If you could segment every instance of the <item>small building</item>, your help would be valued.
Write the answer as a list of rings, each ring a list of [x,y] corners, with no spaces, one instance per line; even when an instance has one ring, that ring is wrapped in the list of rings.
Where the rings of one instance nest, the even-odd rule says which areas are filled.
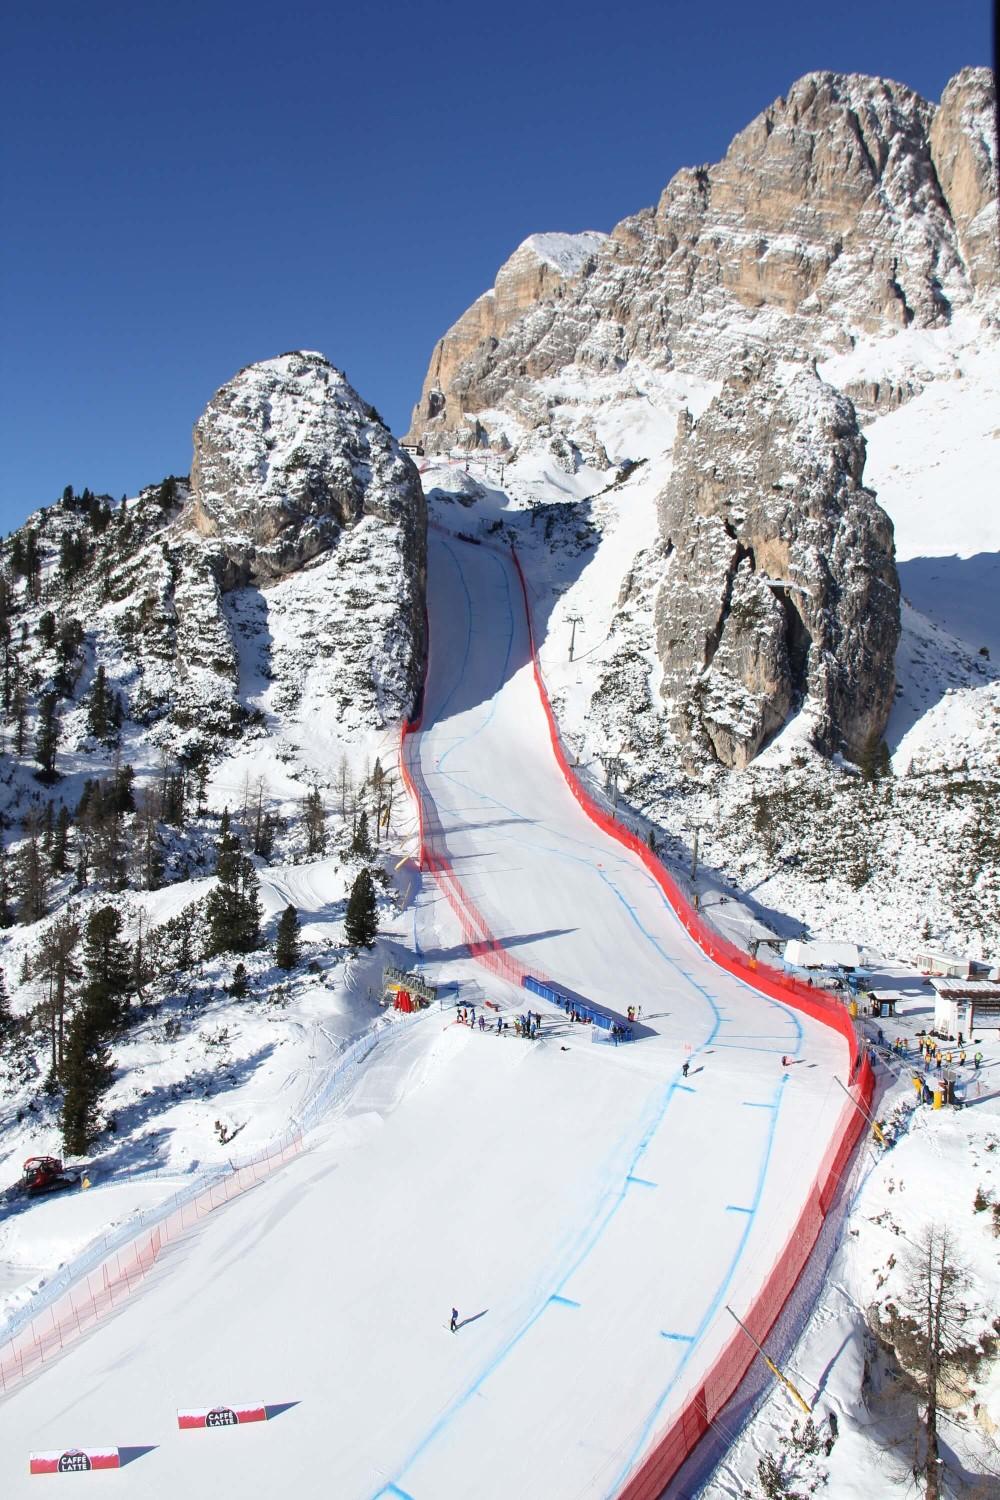
[[[960,1032],[967,1040],[976,1029],[1000,1027],[1000,981],[984,979],[958,979],[950,977],[932,979],[935,995],[935,1013],[934,1028],[937,1033],[956,1037]]]
[[[968,979],[972,971],[972,961],[961,956],[938,950],[921,950],[913,956],[915,965],[920,971],[933,975],[947,976]]]
[[[837,941],[814,941],[790,940],[785,944],[784,957],[786,963],[796,967],[813,968],[839,968],[851,970],[858,968],[861,964],[860,950],[856,944]]]
[[[403,451],[412,456],[418,456],[423,457],[425,454],[425,450],[422,444],[418,442],[409,442],[403,441],[399,444]]]

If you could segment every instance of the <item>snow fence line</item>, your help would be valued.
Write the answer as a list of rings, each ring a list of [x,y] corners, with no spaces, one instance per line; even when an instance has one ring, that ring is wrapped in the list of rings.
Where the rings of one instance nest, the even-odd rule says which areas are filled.
[[[528,630],[534,677],[548,725],[553,751],[566,783],[586,815],[604,831],[635,854],[656,881],[682,925],[710,960],[762,993],[800,1011],[841,1034],[849,1046],[850,1083],[858,1104],[869,1110],[876,1082],[867,1054],[862,1052],[855,1023],[838,997],[805,984],[745,953],[706,921],[646,844],[602,809],[579,780],[566,756],[539,664],[526,579],[515,547],[510,553],[521,585]],[[865,1127],[864,1114],[852,1103],[846,1103],[793,1229],[744,1318],[747,1329],[760,1344],[776,1324],[809,1259]],[[704,1378],[620,1490],[618,1500],[657,1500],[736,1392],[756,1354],[743,1333],[736,1330]]]
[[[515,547],[509,553],[521,585],[535,682],[547,723],[553,752],[566,784],[589,819],[636,855],[656,882],[683,927],[711,961],[760,992],[807,1015],[843,1035],[850,1056],[849,1083],[855,1103],[846,1102],[796,1222],[744,1318],[745,1326],[761,1344],[777,1323],[810,1258],[867,1123],[861,1109],[870,1109],[875,1082],[869,1059],[860,1046],[857,1027],[838,998],[759,961],[733,944],[699,914],[680,887],[645,843],[601,808],[574,772],[564,749],[539,664],[526,580]],[[756,1354],[743,1333],[736,1330],[701,1382],[621,1487],[617,1500],[657,1500],[736,1393]],[[418,762],[411,759],[409,741],[421,729],[423,712],[401,726],[400,771],[418,812],[420,866],[429,871],[458,918],[471,955],[497,975],[522,987],[528,971],[500,945],[479,909],[464,890],[447,857],[443,833]]]
[[[307,1102],[301,1114],[282,1136],[246,1159],[200,1173],[192,1183],[155,1208],[143,1211],[72,1258],[25,1307],[14,1314],[7,1327],[7,1340],[0,1350],[0,1396],[32,1375],[127,1298],[149,1274],[164,1247],[182,1237],[204,1217],[262,1181],[303,1150],[304,1137],[344,1089],[351,1076],[377,1044],[387,1025],[379,1021],[340,1054],[334,1069]]]

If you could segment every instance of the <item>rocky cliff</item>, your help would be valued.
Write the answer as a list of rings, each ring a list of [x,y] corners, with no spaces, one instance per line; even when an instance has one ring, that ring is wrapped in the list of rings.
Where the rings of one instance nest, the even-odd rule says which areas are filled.
[[[324,674],[337,684],[341,714],[352,708],[363,717],[396,718],[407,712],[418,692],[425,652],[426,508],[417,470],[373,410],[321,354],[294,352],[246,368],[218,391],[195,426],[191,495],[172,531],[185,556],[184,582],[208,569],[218,594],[243,588],[270,589],[264,602],[270,609],[286,599],[276,585],[307,568],[315,574],[312,585],[294,590],[313,625],[294,662],[285,663],[299,684],[320,658]],[[305,595],[323,593],[318,619]]]
[[[592,269],[597,253],[609,236],[589,230],[578,234],[536,234],[525,240],[499,270],[493,287],[480,296],[436,344],[419,400],[413,411],[410,436],[414,442],[422,438],[425,423],[435,423],[443,430],[450,430],[450,424],[461,423],[461,409],[453,406],[446,416],[447,400],[454,379],[466,363],[482,351],[494,348],[521,315],[542,301],[559,301],[574,279]],[[477,435],[474,422],[468,431],[459,433],[464,440]]]
[[[589,473],[646,459],[662,476],[660,577],[649,577],[653,549],[637,574],[657,595],[653,648],[662,673],[658,694],[679,747],[742,768],[799,707],[806,709],[816,745],[853,756],[884,731],[893,695],[899,609],[891,526],[862,481],[864,446],[853,399],[863,418],[904,405],[947,365],[925,366],[915,336],[968,325],[993,338],[1000,322],[994,79],[987,69],[963,69],[935,105],[898,82],[818,71],[802,78],[736,136],[721,162],[679,170],[653,207],[623,221],[554,283],[522,277],[497,320],[482,299],[439,343],[410,430],[431,452],[461,445],[504,450],[510,479],[556,467],[576,478],[579,493],[608,484]],[[699,410],[718,392],[698,423],[682,422],[671,461],[669,436],[678,406],[696,397]],[[816,361],[842,366],[843,395],[819,379]],[[543,499],[536,478],[525,479],[524,499]],[[642,452],[621,445],[642,427]]]
[[[183,517],[200,535],[215,539],[231,566],[232,576],[265,582],[296,570],[336,542],[343,531],[367,515],[400,527],[406,556],[421,590],[424,566],[425,514],[419,476],[378,416],[321,354],[294,352],[247,367],[218,391],[195,426],[191,505]]]
[[[826,753],[843,749],[852,760],[885,728],[895,685],[893,663],[899,636],[899,588],[893,561],[892,524],[863,484],[864,445],[851,401],[821,381],[812,366],[784,369],[754,355],[727,382],[697,423],[681,418],[671,477],[658,505],[664,567],[655,610],[656,642],[663,673],[661,689],[678,739],[707,751],[726,766],[746,766],[793,710],[803,710],[813,721],[813,740]]]
[[[438,345],[410,431],[432,446],[444,447],[472,420],[486,442],[512,413],[533,426],[532,383],[569,367],[590,371],[619,370],[636,357],[717,377],[747,342],[820,353],[848,348],[860,336],[941,324],[976,301],[994,314],[998,283],[993,75],[986,69],[965,69],[949,83],[938,108],[898,83],[856,75],[813,73],[803,78],[737,135],[721,163],[681,169],[666,186],[657,205],[623,221],[555,290],[545,284],[509,324],[466,314]]]

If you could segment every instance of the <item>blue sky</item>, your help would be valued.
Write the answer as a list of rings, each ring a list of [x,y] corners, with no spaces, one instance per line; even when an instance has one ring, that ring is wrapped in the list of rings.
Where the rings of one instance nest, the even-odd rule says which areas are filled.
[[[190,466],[190,427],[215,389],[246,363],[301,346],[326,352],[398,433],[404,430],[435,340],[484,288],[516,245],[531,231],[602,229],[651,202],[678,166],[718,159],[735,132],[807,70],[822,68],[890,75],[934,99],[959,66],[991,61],[989,7],[978,0],[797,3],[551,3],[341,3],[337,0],[145,0],[100,0],[94,5],[47,0],[6,8],[0,130],[3,194],[0,527],[7,530],[70,483],[118,495]]]

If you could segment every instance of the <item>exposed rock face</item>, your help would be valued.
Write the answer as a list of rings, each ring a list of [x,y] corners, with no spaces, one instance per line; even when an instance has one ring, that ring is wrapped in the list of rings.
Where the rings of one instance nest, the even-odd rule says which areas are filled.
[[[493,347],[525,310],[543,300],[560,297],[567,282],[587,269],[608,235],[591,231],[578,234],[536,234],[525,240],[499,270],[493,288],[481,295],[435,346],[420,398],[413,412],[410,437],[415,441],[421,437],[426,424],[441,418],[455,372],[482,347]],[[460,411],[453,415],[460,424]]]
[[[403,528],[407,554],[421,580],[424,576],[426,511],[418,474],[378,416],[321,354],[295,352],[245,368],[216,394],[195,426],[191,506],[183,518],[204,536],[216,538],[236,577],[263,582],[294,571],[335,543],[342,530],[369,514]]]
[[[674,471],[659,504],[661,539],[668,563],[656,604],[656,646],[663,668],[662,690],[679,740],[710,752],[726,766],[744,767],[799,706],[811,712],[818,748],[857,756],[871,735],[881,736],[892,703],[900,608],[891,523],[862,482],[865,448],[849,399],[822,382],[811,365],[788,370],[755,356],[733,375],[696,425],[684,416],[676,439]]]
[[[998,223],[996,137],[995,126],[996,98],[995,79],[987,69],[963,69],[946,87],[931,128],[930,141],[935,169],[974,284],[995,287],[1000,283],[1000,227]]]
[[[184,552],[184,579],[198,574],[197,557],[210,572],[220,627],[219,594],[248,585],[266,586],[328,558],[340,560],[340,573],[315,585],[325,595],[323,628],[313,632],[312,646],[330,659],[345,657],[339,669],[342,682],[355,682],[354,702],[391,717],[415,701],[425,656],[426,505],[417,470],[373,410],[362,400],[339,371],[320,354],[295,352],[245,368],[216,394],[195,426],[191,497],[174,528]]]
[[[531,305],[520,309],[518,297],[504,303],[515,319],[491,320],[481,302],[439,344],[412,430],[444,447],[470,414],[500,413],[482,422],[491,438],[507,410],[534,427],[532,382],[571,365],[594,371],[616,370],[636,356],[663,367],[675,364],[716,378],[749,342],[818,354],[849,346],[856,334],[939,324],[997,282],[996,167],[991,108],[994,86],[989,69],[968,69],[951,81],[938,109],[902,85],[864,76],[816,73],[805,76],[736,137],[721,164],[678,171],[656,206],[620,223],[593,256],[554,289],[543,281]]]

